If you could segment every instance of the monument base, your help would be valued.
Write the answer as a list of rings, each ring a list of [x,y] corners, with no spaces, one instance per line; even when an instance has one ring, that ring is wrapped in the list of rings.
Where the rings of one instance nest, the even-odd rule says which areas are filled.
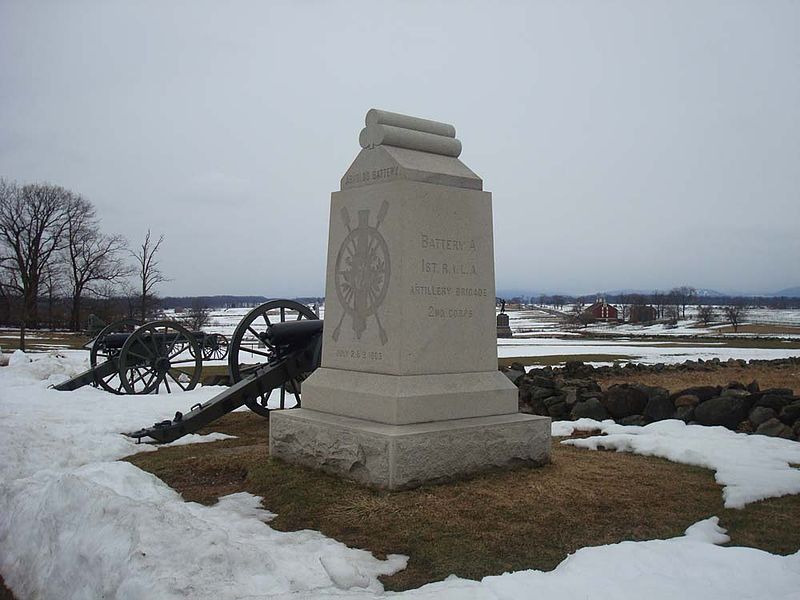
[[[551,447],[550,418],[517,413],[403,425],[391,425],[303,409],[273,411],[270,415],[270,453],[272,457],[334,473],[373,487],[395,490],[414,487],[425,483],[442,481],[494,468],[505,468],[525,465],[539,466],[549,462]]]
[[[496,369],[480,372],[418,375],[391,375],[350,371],[320,367],[302,383],[302,395],[303,407],[311,410],[387,424],[398,425],[436,421],[443,421],[514,413],[518,411],[518,388]]]

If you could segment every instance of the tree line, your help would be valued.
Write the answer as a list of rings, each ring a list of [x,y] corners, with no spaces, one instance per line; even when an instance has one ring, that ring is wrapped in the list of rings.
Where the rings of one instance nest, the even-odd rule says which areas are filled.
[[[20,184],[0,178],[0,324],[20,327],[20,348],[24,350],[26,331],[46,324],[51,328],[82,329],[88,310],[103,314],[106,320],[127,317],[144,321],[157,307],[156,287],[167,280],[159,266],[158,253],[164,238],[155,238],[148,229],[142,244],[132,248],[123,236],[103,232],[95,207],[89,200],[60,186],[47,183]]]

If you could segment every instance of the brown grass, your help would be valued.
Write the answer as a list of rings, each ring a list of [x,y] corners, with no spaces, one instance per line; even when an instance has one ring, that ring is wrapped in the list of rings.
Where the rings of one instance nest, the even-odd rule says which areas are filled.
[[[708,371],[673,371],[657,373],[649,372],[637,373],[632,371],[621,375],[598,376],[597,381],[604,389],[611,385],[621,383],[637,383],[664,387],[673,392],[693,386],[704,385],[725,385],[732,381],[747,383],[756,380],[762,389],[778,387],[790,388],[800,393],[800,365],[750,365],[743,367],[723,367]]]
[[[315,529],[350,546],[368,549],[379,556],[397,552],[411,556],[407,569],[384,580],[388,589],[402,590],[442,579],[451,573],[475,579],[516,569],[552,569],[570,553],[584,546],[677,536],[698,520],[717,514],[737,545],[756,546],[772,552],[790,553],[800,548],[800,496],[771,500],[737,511],[722,509],[721,491],[711,472],[654,458],[618,453],[584,451],[554,443],[552,464],[541,468],[489,473],[462,481],[392,493],[376,491],[309,469],[290,465],[268,458],[266,421],[250,413],[233,413],[208,429],[238,435],[237,439],[208,444],[167,448],[129,458],[132,463],[159,476],[189,500],[211,504],[221,495],[244,490],[263,496],[265,507],[279,515],[270,525],[281,530]]]
[[[727,326],[718,328],[713,331],[726,334],[737,333],[742,333],[763,335],[774,334],[800,334],[800,327],[796,326],[788,325],[762,324],[745,324],[738,327],[738,332],[734,330],[733,326]]]
[[[79,349],[91,339],[82,334],[69,332],[55,332],[43,330],[29,330],[26,339],[26,351],[46,351],[60,348],[69,349]],[[0,348],[7,353],[19,349],[19,330],[11,330],[8,329],[0,331]]]

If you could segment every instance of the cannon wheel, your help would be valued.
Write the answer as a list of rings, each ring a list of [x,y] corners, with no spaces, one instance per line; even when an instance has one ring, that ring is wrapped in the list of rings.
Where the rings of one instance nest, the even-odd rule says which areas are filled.
[[[270,343],[263,336],[269,326],[277,322],[306,319],[315,320],[319,317],[307,306],[291,300],[273,300],[256,307],[245,316],[236,328],[231,340],[228,358],[229,362],[229,374],[233,383],[239,382],[251,372],[261,366],[268,363],[274,356],[274,350]],[[304,374],[280,387],[280,394],[277,400],[273,398],[273,406],[267,406],[273,389],[245,402],[252,411],[267,418],[270,410],[277,408],[287,408],[286,392],[294,396],[294,407],[300,406],[300,383],[308,374]]]
[[[207,336],[202,348],[204,360],[222,360],[227,357],[229,348],[229,343],[227,338],[221,334],[211,334]]]
[[[110,324],[100,331],[93,342],[90,352],[90,364],[93,369],[104,362],[110,360],[117,361],[120,353],[120,348],[111,349],[107,348],[105,344],[106,336],[113,333],[131,333],[138,327],[138,323],[131,319],[124,319]],[[105,377],[95,377],[95,385],[109,392],[116,394],[124,394],[122,381],[117,372]]]
[[[172,321],[156,321],[145,324],[135,331],[124,344],[120,353],[119,364],[119,374],[126,392],[130,394],[140,394],[157,393],[162,383],[169,394],[173,389],[190,390],[196,386],[200,379],[202,371],[202,356],[200,348],[194,336],[184,327]],[[180,369],[189,369],[188,373]]]

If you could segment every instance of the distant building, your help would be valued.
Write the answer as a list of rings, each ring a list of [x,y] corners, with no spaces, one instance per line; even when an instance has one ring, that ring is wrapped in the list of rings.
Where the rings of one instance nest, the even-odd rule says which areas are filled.
[[[619,319],[619,313],[617,308],[612,305],[609,305],[604,298],[601,298],[584,310],[584,314],[589,316],[598,321],[615,321]]]
[[[657,312],[654,307],[647,305],[633,305],[630,309],[629,323],[646,323],[655,321],[657,317]]]

